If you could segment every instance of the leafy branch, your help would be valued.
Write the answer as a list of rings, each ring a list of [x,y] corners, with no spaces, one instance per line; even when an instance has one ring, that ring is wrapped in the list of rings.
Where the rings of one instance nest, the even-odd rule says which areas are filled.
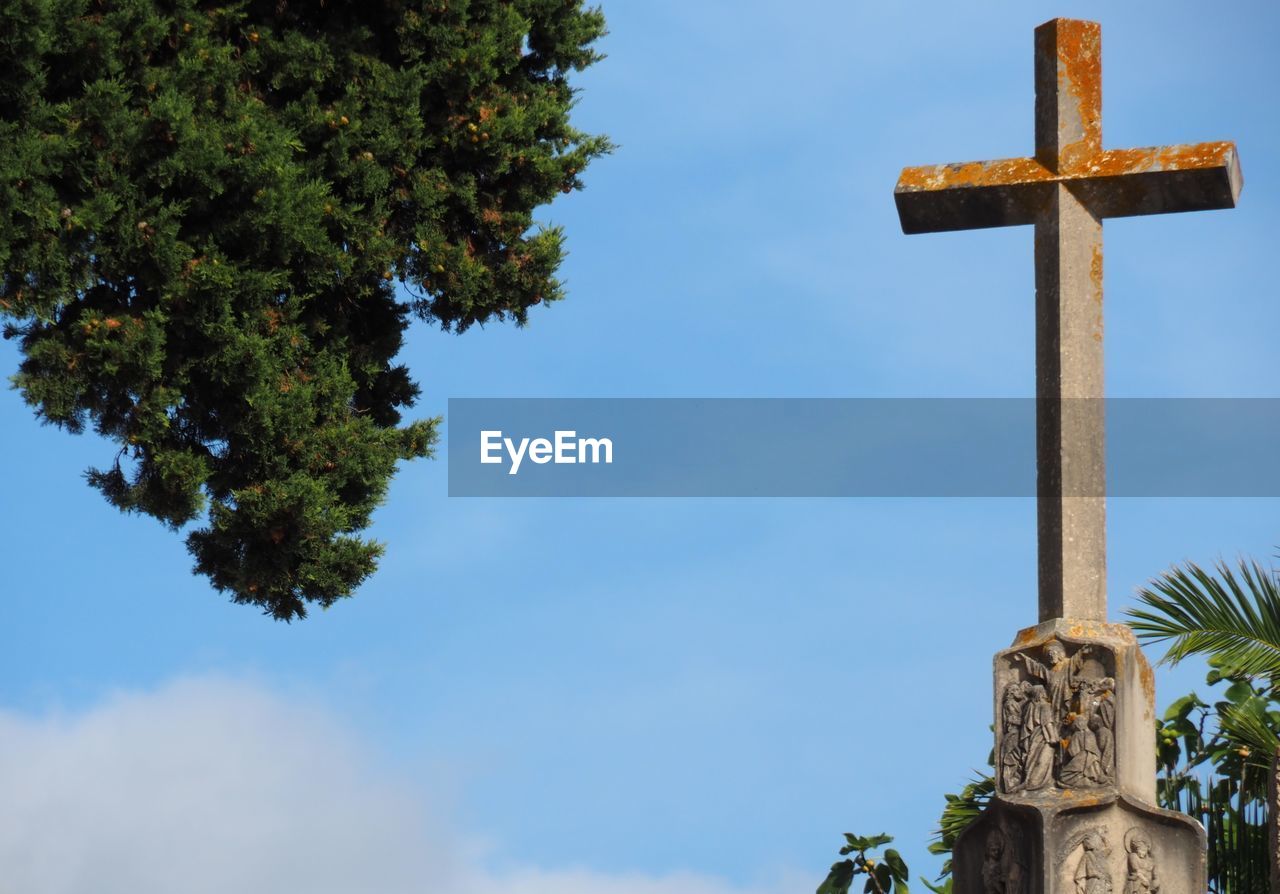
[[[839,851],[846,859],[833,863],[827,877],[817,889],[816,894],[847,894],[857,877],[865,875],[864,894],[908,894],[909,869],[896,849],[889,848],[884,851],[882,858],[878,860],[867,853],[891,842],[893,837],[884,833],[871,836],[861,836],[845,833],[846,844]]]

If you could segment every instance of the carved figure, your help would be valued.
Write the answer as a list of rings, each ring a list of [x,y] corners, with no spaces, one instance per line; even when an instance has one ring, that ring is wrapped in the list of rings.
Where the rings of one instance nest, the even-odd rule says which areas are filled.
[[[1107,864],[1110,848],[1106,840],[1103,830],[1097,829],[1087,833],[1081,842],[1083,852],[1073,877],[1077,894],[1112,894],[1112,877]]]
[[[1096,738],[1088,723],[1088,718],[1083,714],[1076,714],[1072,721],[1070,737],[1066,740],[1064,761],[1060,769],[1059,780],[1063,786],[1074,787],[1088,786],[1097,783],[1100,773],[1100,756]]]
[[[1092,700],[1092,716],[1089,724],[1095,735],[1099,753],[1098,775],[1094,780],[1100,784],[1107,784],[1114,780],[1115,767],[1114,734],[1115,725],[1114,680],[1110,677],[1102,679],[1096,686]]]
[[[1006,792],[1016,792],[1023,786],[1024,762],[1022,744],[1023,719],[1031,685],[1025,681],[1015,681],[1006,685],[1003,693],[1001,709],[1001,741],[999,767],[1001,787]]]
[[[1006,832],[1000,828],[993,828],[987,837],[982,872],[983,894],[1022,894],[1023,869],[1017,858],[1016,850]]]
[[[1065,647],[1059,640],[1051,640],[1044,647],[1045,663],[1039,662],[1025,653],[1017,653],[1015,657],[1023,661],[1028,675],[1042,681],[1047,689],[1054,715],[1060,719],[1064,716],[1070,697],[1075,689],[1076,677],[1080,670],[1086,656],[1092,652],[1092,645],[1084,644],[1071,658],[1067,659]]]
[[[1029,791],[1036,791],[1049,787],[1053,781],[1054,750],[1053,746],[1058,737],[1058,723],[1044,686],[1033,684],[1026,706],[1022,730],[1022,747],[1024,764],[1023,787]]]
[[[1126,836],[1126,848],[1128,852],[1125,894],[1157,894],[1160,890],[1156,872],[1155,860],[1151,852],[1151,844],[1145,833],[1134,827]]]

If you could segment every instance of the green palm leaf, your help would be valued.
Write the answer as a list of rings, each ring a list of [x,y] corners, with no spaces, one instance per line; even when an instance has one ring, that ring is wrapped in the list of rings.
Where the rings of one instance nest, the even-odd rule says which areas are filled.
[[[1216,575],[1192,563],[1167,571],[1138,593],[1142,607],[1129,610],[1130,624],[1138,636],[1148,642],[1172,641],[1164,660],[1173,664],[1193,654],[1217,656],[1225,675],[1264,676],[1273,681],[1280,681],[1280,591],[1275,576],[1256,562],[1241,560],[1236,571],[1221,562],[1216,565]]]

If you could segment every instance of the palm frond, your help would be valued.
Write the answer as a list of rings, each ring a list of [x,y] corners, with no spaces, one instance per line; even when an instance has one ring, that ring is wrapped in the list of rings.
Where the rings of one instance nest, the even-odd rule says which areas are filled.
[[[927,848],[932,855],[945,854],[949,857],[943,864],[941,877],[950,876],[952,861],[950,856],[959,835],[983,812],[995,791],[995,779],[993,775],[979,773],[963,789],[959,794],[945,794],[946,803],[934,834],[934,840]]]
[[[1175,663],[1191,655],[1216,655],[1226,672],[1250,676],[1263,676],[1280,681],[1280,589],[1274,575],[1255,561],[1240,560],[1237,572],[1224,563],[1216,564],[1216,575],[1191,562],[1164,573],[1138,594],[1142,607],[1129,610],[1130,625],[1141,639],[1150,642],[1173,640],[1163,661]]]

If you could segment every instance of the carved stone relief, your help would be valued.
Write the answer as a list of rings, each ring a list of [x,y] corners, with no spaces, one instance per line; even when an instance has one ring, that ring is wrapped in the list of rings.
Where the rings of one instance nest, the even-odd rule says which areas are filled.
[[[1106,827],[1098,826],[1087,830],[1073,837],[1058,859],[1064,864],[1074,885],[1075,894],[1113,894],[1113,877],[1109,862],[1111,851]]]
[[[1024,850],[1020,845],[1016,831],[1002,823],[991,829],[986,838],[982,870],[983,894],[1023,894],[1027,873]]]
[[[1040,660],[1026,652],[1016,653],[1012,670],[1016,677],[1005,684],[1000,697],[998,775],[1001,791],[1008,793],[1039,791],[1054,786],[1075,789],[1108,785],[1115,781],[1115,680],[1105,674],[1105,665],[1094,657],[1094,647],[1086,643],[1069,656],[1063,643],[1055,639],[1045,643]],[[1102,658],[1110,659],[1103,649],[1098,651]]]
[[[1124,894],[1158,894],[1160,889],[1155,860],[1150,839],[1142,829],[1135,827],[1126,832],[1125,847],[1127,854],[1127,870]]]

